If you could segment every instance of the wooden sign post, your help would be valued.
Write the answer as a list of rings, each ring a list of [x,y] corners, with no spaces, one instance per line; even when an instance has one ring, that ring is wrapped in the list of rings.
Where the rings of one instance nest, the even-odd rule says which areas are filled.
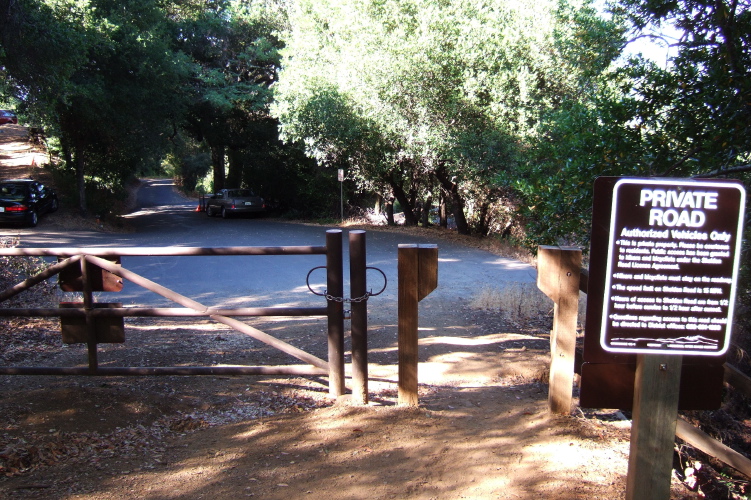
[[[682,356],[663,354],[639,354],[637,358],[637,365],[631,435],[626,495],[626,500],[666,500],[670,498],[670,482],[673,460],[673,451],[678,410],[678,398],[681,374]]]

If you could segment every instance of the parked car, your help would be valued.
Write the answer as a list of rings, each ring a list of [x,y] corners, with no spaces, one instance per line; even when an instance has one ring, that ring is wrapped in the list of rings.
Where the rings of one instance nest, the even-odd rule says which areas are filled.
[[[0,181],[0,222],[7,223],[20,223],[33,227],[37,225],[40,215],[56,211],[59,206],[58,197],[54,190],[33,179],[14,179],[12,180]]]
[[[209,218],[220,214],[224,218],[237,214],[266,213],[266,205],[263,199],[259,196],[255,195],[251,189],[222,189],[221,191],[209,197],[206,203],[206,212]]]
[[[0,125],[5,124],[18,124],[17,116],[13,112],[6,110],[0,110]]]

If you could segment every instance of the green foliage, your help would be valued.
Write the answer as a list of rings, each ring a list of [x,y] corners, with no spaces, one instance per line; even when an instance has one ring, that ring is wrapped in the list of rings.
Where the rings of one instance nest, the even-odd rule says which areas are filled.
[[[111,215],[119,215],[125,212],[128,195],[127,187],[135,180],[134,176],[127,177],[111,176],[106,176],[96,176],[88,177],[85,186],[85,195],[87,200],[88,212],[92,215],[103,217]],[[74,198],[78,188],[75,169],[64,162],[51,167],[56,189],[62,196],[64,203],[74,204]]]
[[[196,190],[200,179],[204,178],[209,173],[211,166],[211,159],[210,154],[206,151],[206,147],[182,136],[178,135],[173,141],[173,146],[171,151],[167,156],[165,160],[165,170],[167,174],[177,180],[180,187],[186,192],[190,193]]]
[[[309,218],[328,217],[339,213],[339,184],[336,176],[330,171],[319,167],[314,160],[306,157],[301,146],[297,144],[282,145],[277,143],[264,150],[257,149],[249,151],[246,159],[247,169],[244,176],[247,185],[259,192],[275,211],[290,212],[294,218]]]
[[[271,86],[276,79],[281,43],[276,34],[284,18],[278,15],[282,10],[260,2],[223,2],[215,3],[215,9],[198,9],[179,19],[179,36],[176,41],[178,47],[195,61],[194,87],[184,124],[185,129],[197,142],[205,141],[212,150],[214,165],[214,183],[217,188],[224,187],[224,150],[228,148],[236,151],[251,148],[257,143],[254,136],[257,123],[268,120],[268,108],[272,98]],[[242,166],[231,163],[229,176],[234,182],[242,177]]]
[[[388,198],[392,191],[407,213],[418,197],[439,199],[437,177],[463,218],[463,205],[471,211],[492,203],[498,192],[494,180],[500,173],[513,176],[527,143],[536,137],[542,116],[577,96],[601,48],[617,52],[608,23],[596,21],[592,9],[549,1],[522,4],[507,2],[438,2],[431,0],[387,1],[297,1],[290,15],[290,30],[273,112],[281,121],[283,139],[303,141],[309,154],[325,167],[345,168],[361,189],[379,191]],[[608,35],[603,42],[590,32],[596,29]],[[586,54],[587,64],[577,64]],[[572,61],[561,65],[564,56]]]
[[[622,45],[626,46],[625,35],[635,38],[650,36],[662,26],[673,26],[679,31],[678,39],[672,43],[675,54],[664,68],[642,57],[633,57],[612,70],[605,64],[613,46],[610,42],[590,53],[605,56],[601,63],[581,59],[592,68],[598,68],[579,82],[579,100],[565,103],[543,117],[540,138],[534,141],[522,164],[521,176],[500,176],[498,181],[515,189],[521,195],[520,213],[525,219],[528,245],[573,243],[588,247],[593,182],[598,175],[620,175],[675,177],[734,177],[747,183],[751,165],[751,81],[749,73],[751,57],[751,3],[701,0],[621,0],[612,4],[616,30],[622,33]],[[750,351],[748,313],[751,309],[751,263],[748,245],[744,244],[738,296],[738,324],[742,333],[733,342],[743,350]],[[611,39],[589,29],[586,37],[593,41]],[[574,43],[569,54],[582,54]],[[624,32],[622,26],[631,26],[630,33]],[[577,64],[576,58],[569,58],[569,64]]]
[[[86,32],[78,21],[83,12],[81,6],[73,2],[43,2],[36,0],[0,0],[0,42],[0,80],[4,89],[3,94],[9,94],[21,100],[30,114],[39,117],[52,112],[57,99],[66,99],[74,72],[86,62]]]
[[[599,50],[579,49],[576,44],[570,47],[567,65],[584,64],[598,70],[583,73],[587,78],[578,82],[579,99],[565,103],[543,117],[540,137],[526,155],[522,177],[502,177],[503,184],[518,189],[524,199],[521,211],[528,224],[528,242],[531,248],[541,243],[574,242],[587,245],[593,180],[600,175],[674,176],[680,177],[730,174],[737,177],[749,169],[751,109],[751,82],[748,71],[751,54],[751,22],[747,2],[681,1],[648,1],[624,0],[613,5],[614,23],[609,26],[598,21],[586,30],[586,39],[600,44]],[[634,39],[649,32],[651,26],[672,25],[684,32],[673,46],[678,51],[665,68],[643,58],[634,57],[617,68],[607,69],[620,35],[621,44],[626,46],[624,26],[631,26]],[[588,58],[576,62],[581,53],[601,56],[600,63]]]
[[[528,245],[566,241],[586,244],[592,184],[597,175],[714,175],[749,171],[751,27],[750,2],[695,0],[623,0],[612,5],[613,18],[599,15],[586,0],[528,2],[407,0],[198,1],[160,2],[153,0],[0,0],[0,73],[0,101],[17,102],[26,120],[45,129],[64,161],[59,171],[82,194],[81,207],[100,190],[119,193],[133,175],[159,172],[165,164],[188,189],[202,183],[211,157],[216,188],[224,182],[225,158],[229,158],[228,182],[251,186],[279,205],[315,214],[337,210],[335,169],[344,168],[358,191],[352,198],[380,195],[399,204],[407,214],[443,196],[478,233],[508,227],[508,207],[515,205],[527,228]],[[654,26],[674,25],[684,34],[675,42],[676,55],[665,68],[640,58],[614,64],[629,37],[640,37]]]
[[[126,3],[98,0],[84,4],[49,3],[59,9],[50,23],[69,28],[80,40],[79,46],[66,48],[79,55],[67,73],[54,74],[65,82],[57,88],[35,88],[28,96],[22,85],[15,90],[28,105],[38,104],[31,116],[33,121],[42,117],[38,124],[46,127],[48,135],[55,135],[59,138],[63,155],[70,168],[76,169],[80,208],[86,212],[86,184],[92,184],[113,189],[132,175],[154,170],[159,164],[170,128],[170,118],[179,108],[180,85],[187,73],[181,58],[170,49],[171,42],[163,13],[158,4],[151,0],[130,0]],[[35,73],[13,72],[27,78],[36,86],[40,78]],[[37,98],[30,102],[31,93]],[[37,39],[33,45],[41,45]]]
[[[641,98],[638,102],[637,117],[650,127],[661,132],[660,138],[667,146],[659,149],[652,162],[652,170],[659,175],[692,175],[717,169],[725,170],[749,163],[751,108],[748,104],[751,94],[749,71],[751,60],[751,5],[748,1],[732,2],[689,1],[681,2],[650,1],[643,4],[630,0],[622,2],[618,11],[639,28],[653,24],[672,23],[682,34],[675,46],[677,52],[666,69],[656,68],[640,61],[633,61],[629,68],[635,83],[635,94]]]
[[[603,91],[589,103],[570,102],[546,117],[538,139],[529,151],[522,169],[523,175],[514,177],[499,177],[499,181],[515,189],[522,197],[519,212],[525,222],[528,246],[533,249],[540,244],[573,243],[588,247],[592,202],[593,180],[602,175],[649,175],[648,169],[639,161],[644,146],[640,128],[632,124],[628,112],[629,102]]]

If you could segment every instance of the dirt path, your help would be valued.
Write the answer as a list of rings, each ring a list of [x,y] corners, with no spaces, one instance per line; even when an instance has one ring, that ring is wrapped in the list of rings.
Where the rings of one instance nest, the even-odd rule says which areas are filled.
[[[48,156],[40,145],[31,144],[28,140],[28,131],[26,127],[20,125],[6,124],[0,126],[0,168],[2,168],[2,178],[14,177],[24,175],[35,174],[43,172],[42,166],[48,162]]]
[[[536,380],[509,376],[486,381],[421,385],[420,408],[395,407],[396,385],[388,381],[373,384],[369,407],[354,407],[344,401],[328,406],[324,385],[308,379],[243,380],[213,377],[196,381],[176,378],[102,381],[79,378],[23,381],[24,391],[14,386],[0,401],[0,407],[10,419],[5,436],[17,436],[5,448],[33,459],[35,470],[0,481],[0,492],[12,498],[124,499],[129,498],[298,498],[310,494],[312,498],[497,498],[606,499],[621,498],[624,486],[628,448],[628,424],[620,421],[550,416],[546,408],[546,385]],[[24,447],[20,439],[34,445]]]
[[[471,308],[469,301],[458,299],[454,304],[427,304],[420,314],[466,316],[465,329],[421,334],[420,408],[396,407],[396,325],[386,323],[373,333],[369,406],[351,406],[345,397],[334,403],[327,398],[326,379],[304,378],[156,377],[103,379],[82,377],[0,377],[0,483],[0,498],[102,499],[243,498],[285,499],[306,497],[339,500],[357,498],[479,498],[612,499],[624,497],[630,423],[609,412],[553,416],[547,412],[548,325],[523,330],[494,313]],[[126,321],[127,345],[103,345],[103,360],[117,359],[118,364],[151,365],[204,362],[252,364],[277,362],[277,352],[251,344],[224,328],[199,321],[155,321],[134,319]],[[0,331],[0,365],[81,365],[86,353],[81,346],[61,346],[57,321],[43,320],[29,322],[2,319]],[[320,340],[320,321],[262,325],[312,351],[325,349]],[[5,172],[31,162],[22,158],[23,145],[0,140],[0,165]],[[700,498],[674,477],[672,499]]]

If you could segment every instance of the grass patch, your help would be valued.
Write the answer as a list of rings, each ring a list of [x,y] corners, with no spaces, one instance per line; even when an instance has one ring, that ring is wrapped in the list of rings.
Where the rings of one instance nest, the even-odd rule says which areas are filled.
[[[534,283],[511,283],[501,288],[484,288],[472,299],[470,306],[475,309],[481,309],[500,313],[507,319],[517,323],[522,323],[542,317],[553,315],[553,302],[538,289]]]
[[[518,324],[534,322],[547,318],[552,319],[554,311],[554,302],[538,289],[535,283],[511,283],[501,288],[484,288],[471,300],[470,307],[499,313],[506,319]],[[579,307],[579,324],[583,326],[586,310],[586,294],[580,294]]]

